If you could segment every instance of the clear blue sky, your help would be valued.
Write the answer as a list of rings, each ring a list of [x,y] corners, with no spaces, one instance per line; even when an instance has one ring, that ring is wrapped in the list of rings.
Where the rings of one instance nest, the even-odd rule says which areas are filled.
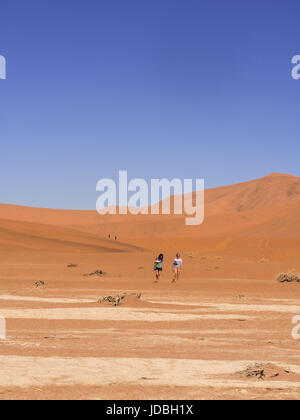
[[[0,166],[0,202],[59,208],[94,209],[97,196],[95,189],[97,179],[116,176],[119,170],[128,169],[130,177],[156,178],[160,177],[205,178],[207,188],[258,178],[274,171],[300,175],[300,135],[299,124],[300,102],[300,82],[291,78],[291,57],[300,53],[300,0],[256,0],[250,1],[226,0],[11,0],[1,3],[0,52],[7,60],[7,81],[0,80],[0,135],[1,143]]]

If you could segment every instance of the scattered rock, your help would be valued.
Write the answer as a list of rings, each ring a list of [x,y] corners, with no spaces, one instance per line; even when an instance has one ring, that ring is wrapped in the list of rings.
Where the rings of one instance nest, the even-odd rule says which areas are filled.
[[[78,264],[74,264],[70,263],[72,264],[68,264],[67,268],[77,268],[78,266]]]

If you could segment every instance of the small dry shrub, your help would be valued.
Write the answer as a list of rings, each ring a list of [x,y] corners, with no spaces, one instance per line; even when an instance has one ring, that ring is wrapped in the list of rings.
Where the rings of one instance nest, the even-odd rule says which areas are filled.
[[[277,276],[276,280],[281,283],[282,283],[289,282],[287,283],[296,282],[300,283],[300,274],[289,272],[291,273],[279,273]]]
[[[97,276],[101,277],[106,275],[106,272],[102,271],[104,270],[99,269],[95,271],[90,273],[84,274],[85,277],[93,276]]]
[[[46,286],[46,283],[44,281],[40,280],[36,281],[38,282],[35,282],[34,286],[37,287],[41,287]]]

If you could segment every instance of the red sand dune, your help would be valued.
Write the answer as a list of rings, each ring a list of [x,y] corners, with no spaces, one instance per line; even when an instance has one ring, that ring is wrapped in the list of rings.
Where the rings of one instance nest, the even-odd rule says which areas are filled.
[[[0,219],[0,250],[9,250],[13,251],[20,250],[27,250],[65,252],[85,253],[90,252],[100,253],[107,252],[122,252],[135,251],[139,248],[120,242],[115,242],[89,234],[61,226],[55,226],[44,224],[29,222]]]
[[[68,211],[33,208],[0,204],[0,212],[1,246],[35,247],[37,246],[62,249],[85,248],[98,247],[104,251],[110,249],[131,250],[130,246],[119,243],[119,241],[144,248],[156,248],[159,242],[164,249],[172,249],[212,251],[240,250],[245,248],[277,250],[277,257],[280,249],[297,254],[300,249],[300,178],[288,175],[273,174],[263,178],[239,184],[207,190],[205,194],[205,222],[200,227],[186,227],[182,216],[158,216],[146,215],[132,216],[113,215],[101,216],[95,211]],[[118,243],[107,240],[109,234],[118,236]]]
[[[204,224],[198,227],[186,227],[182,216],[100,216],[94,211],[63,211],[0,205],[0,313],[7,319],[7,340],[0,341],[0,398],[49,399],[65,398],[74,399],[200,399],[299,399],[299,342],[292,337],[292,317],[300,314],[299,283],[281,284],[275,280],[277,272],[293,270],[300,272],[300,179],[293,176],[274,174],[257,180],[206,191],[206,215]],[[142,293],[141,302],[131,301],[118,308],[97,303],[103,296],[116,296],[125,290],[130,298],[130,292]],[[174,253],[181,250],[184,262],[183,272],[178,283],[171,283]],[[165,252],[165,265],[159,283],[154,283],[153,262],[157,251]],[[256,370],[258,365],[267,372],[264,380],[246,376],[249,370]],[[106,272],[103,276],[87,275],[100,268]],[[44,286],[36,287],[37,280],[42,280]]]

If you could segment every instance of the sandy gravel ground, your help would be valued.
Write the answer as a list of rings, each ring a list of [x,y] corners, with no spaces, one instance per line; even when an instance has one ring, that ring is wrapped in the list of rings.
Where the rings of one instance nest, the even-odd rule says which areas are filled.
[[[5,279],[1,278],[0,312],[7,320],[7,340],[0,340],[0,399],[124,399],[138,398],[173,399],[298,399],[300,395],[300,366],[299,341],[292,339],[292,317],[300,314],[300,289],[295,285],[280,285],[270,280],[198,279],[188,276],[179,284],[172,285],[166,272],[159,284],[154,284],[151,270],[132,281],[130,270],[131,265],[124,256],[114,255],[107,265],[108,272],[114,267],[114,261],[121,260],[123,276],[118,278],[108,276],[83,280],[81,272],[89,267],[76,268],[71,272],[59,265],[43,268],[46,285],[39,288],[34,286],[36,267],[31,263],[27,270],[25,262],[22,269],[26,274],[21,288],[15,277],[15,267],[5,266]],[[239,373],[256,364],[266,365],[271,363],[278,371],[278,376],[258,379]],[[128,297],[119,307],[97,302],[101,296],[116,295],[127,291]],[[64,281],[57,281],[53,275],[56,269],[58,279],[62,276],[61,271],[66,272]],[[135,298],[134,293],[142,293],[141,299]],[[70,288],[70,275],[73,279]]]
[[[0,312],[6,321],[6,340],[0,340],[0,399],[7,399],[256,399],[300,399],[300,340],[292,338],[293,318],[300,315],[300,283],[279,284],[275,279],[279,272],[300,272],[300,179],[289,175],[273,174],[262,179],[205,191],[205,220],[202,226],[186,227],[182,216],[100,216],[94,211],[66,211],[38,209],[0,204]],[[173,259],[178,250],[184,259],[184,269],[180,283],[171,284]],[[153,264],[159,252],[165,255],[164,269],[160,283],[154,283]],[[97,301],[105,296],[113,296],[127,292],[126,298],[117,306]],[[90,274],[100,269],[107,274],[100,276]],[[141,299],[134,297],[141,292]]]

